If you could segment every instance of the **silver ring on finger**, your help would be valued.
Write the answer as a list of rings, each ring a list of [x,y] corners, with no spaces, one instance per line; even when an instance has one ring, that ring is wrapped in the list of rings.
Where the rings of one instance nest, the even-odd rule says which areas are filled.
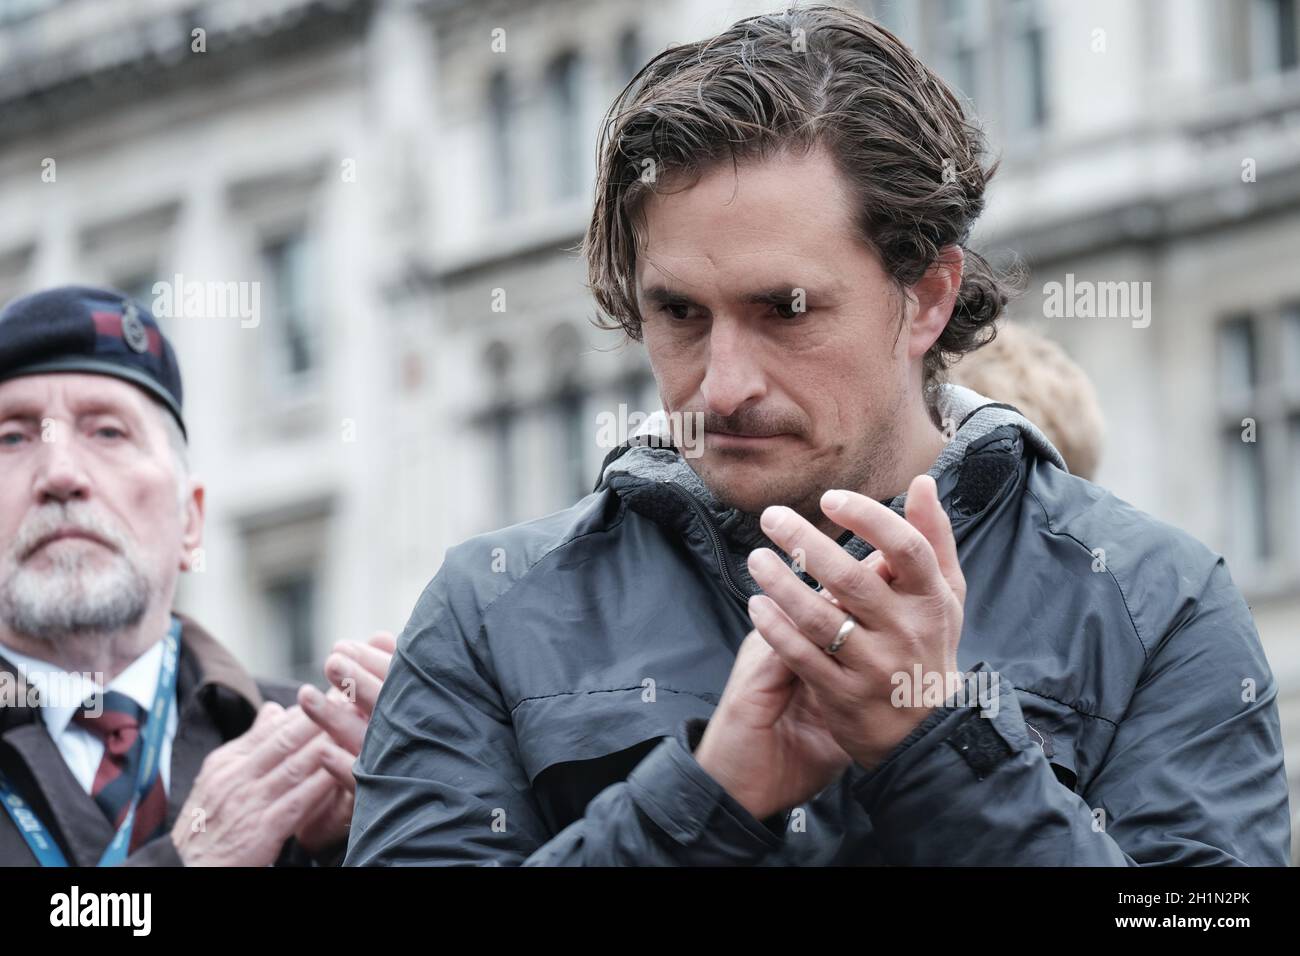
[[[832,641],[825,649],[826,653],[832,655],[836,654],[841,648],[846,641],[849,635],[858,624],[857,620],[851,615],[846,615],[846,618],[840,627],[835,637]]]

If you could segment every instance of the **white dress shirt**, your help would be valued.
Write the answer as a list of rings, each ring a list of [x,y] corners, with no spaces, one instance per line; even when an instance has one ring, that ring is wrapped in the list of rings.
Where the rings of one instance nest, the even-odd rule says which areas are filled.
[[[71,720],[86,699],[100,690],[100,685],[88,675],[68,673],[53,664],[18,652],[8,647],[0,647],[0,654],[13,663],[28,684],[35,686],[40,693],[41,713],[49,733],[73,775],[88,794],[92,791],[95,775],[104,753],[103,741]],[[162,661],[163,643],[160,639],[131,663],[108,684],[106,690],[117,691],[134,700],[147,712],[152,708]],[[172,743],[178,724],[177,706],[174,701],[170,709],[159,756],[160,772],[165,793],[170,793],[170,768]]]

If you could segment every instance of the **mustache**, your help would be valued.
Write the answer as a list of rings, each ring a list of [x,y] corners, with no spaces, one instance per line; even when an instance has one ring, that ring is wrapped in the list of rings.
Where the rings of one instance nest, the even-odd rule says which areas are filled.
[[[796,416],[779,412],[775,413],[759,409],[746,409],[727,416],[722,416],[707,412],[694,413],[702,416],[704,433],[721,432],[748,437],[768,437],[779,434],[790,434],[799,436],[804,434],[804,421]]]
[[[111,521],[99,514],[92,507],[73,504],[50,504],[41,506],[29,513],[18,530],[10,550],[15,563],[25,561],[47,539],[61,532],[76,531],[96,538],[108,545],[114,551],[125,554],[129,549],[125,537]]]

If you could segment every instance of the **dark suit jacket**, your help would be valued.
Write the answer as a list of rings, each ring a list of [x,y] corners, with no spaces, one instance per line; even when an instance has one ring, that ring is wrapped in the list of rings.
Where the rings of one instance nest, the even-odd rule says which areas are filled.
[[[189,794],[205,757],[219,746],[243,734],[251,725],[260,706],[269,699],[287,707],[296,702],[296,686],[255,681],[226,649],[197,624],[180,614],[183,625],[177,681],[178,728],[172,744],[166,832],[135,851],[124,865],[183,866],[168,834]],[[95,866],[114,834],[108,820],[71,773],[36,708],[25,706],[25,693],[19,693],[19,707],[0,702],[0,767],[12,785],[26,800],[59,845],[70,866]],[[34,866],[38,862],[7,812],[0,812],[0,866]],[[291,838],[282,848],[276,866],[340,864],[345,844],[315,860]],[[10,686],[21,685],[15,668],[0,647],[0,673]]]

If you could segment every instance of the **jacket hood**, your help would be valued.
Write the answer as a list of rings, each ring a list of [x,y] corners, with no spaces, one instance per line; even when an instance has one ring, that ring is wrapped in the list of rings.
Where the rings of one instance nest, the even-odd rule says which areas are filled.
[[[662,524],[685,531],[694,518],[708,518],[720,536],[730,567],[721,568],[737,580],[751,594],[759,590],[747,571],[745,557],[753,548],[768,547],[790,560],[761,530],[758,515],[730,507],[717,499],[677,448],[673,447],[667,414],[660,410],[649,417],[624,444],[613,450],[604,462],[596,490],[609,487],[628,501],[629,506]],[[935,388],[934,403],[940,421],[956,423],[956,430],[927,473],[935,478],[940,497],[953,520],[979,509],[1000,488],[1010,469],[1017,465],[1025,446],[1066,472],[1065,460],[1043,432],[1011,405],[995,401],[963,386],[943,382]],[[847,532],[839,539],[842,546],[857,558],[865,557],[874,548],[860,538]],[[974,450],[988,450],[991,454],[981,455],[980,467],[963,476],[961,466]],[[906,492],[881,502],[902,514]]]

